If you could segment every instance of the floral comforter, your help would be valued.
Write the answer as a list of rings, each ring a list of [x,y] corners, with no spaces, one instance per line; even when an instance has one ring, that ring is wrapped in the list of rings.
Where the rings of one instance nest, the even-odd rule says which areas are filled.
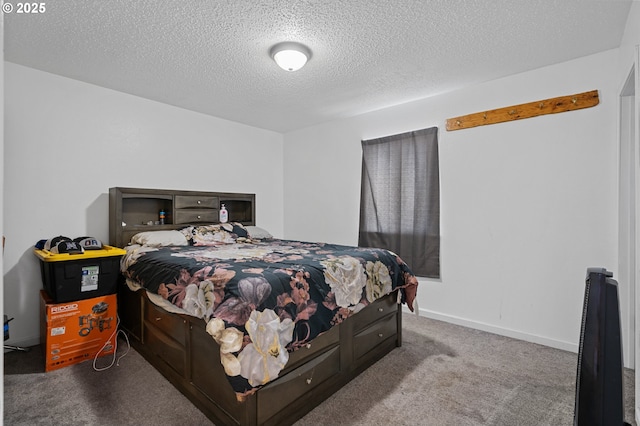
[[[223,366],[231,384],[240,397],[276,378],[288,360],[290,351],[297,349],[375,300],[399,288],[402,301],[412,310],[418,282],[406,264],[395,254],[386,250],[284,240],[270,239],[256,242],[217,244],[213,246],[171,246],[165,247],[129,246],[122,262],[122,271],[125,276],[192,315],[203,318],[207,323],[207,330],[219,344]]]

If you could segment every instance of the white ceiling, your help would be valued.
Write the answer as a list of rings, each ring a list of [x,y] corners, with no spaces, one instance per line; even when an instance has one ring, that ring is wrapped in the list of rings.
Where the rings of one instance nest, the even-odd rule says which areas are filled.
[[[44,14],[5,13],[5,60],[23,65],[184,108],[262,128],[283,132],[390,106],[614,48],[619,47],[632,0],[241,0],[47,0]],[[305,43],[314,54],[303,70],[292,73],[279,69],[269,56],[270,46],[285,40]]]

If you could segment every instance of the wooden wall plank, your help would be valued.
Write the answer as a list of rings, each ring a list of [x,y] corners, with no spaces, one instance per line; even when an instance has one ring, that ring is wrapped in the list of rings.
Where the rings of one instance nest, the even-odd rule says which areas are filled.
[[[447,119],[446,124],[446,130],[451,131],[504,122],[550,114],[576,110],[596,106],[599,102],[599,97],[597,89],[592,91],[553,98],[532,102],[491,110],[461,116]]]

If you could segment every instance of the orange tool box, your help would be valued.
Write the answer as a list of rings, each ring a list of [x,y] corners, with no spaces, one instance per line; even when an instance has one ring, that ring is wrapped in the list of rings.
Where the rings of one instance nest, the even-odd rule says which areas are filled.
[[[45,290],[40,291],[41,346],[44,352],[46,372],[54,370],[81,362],[99,356],[109,355],[114,353],[117,334],[117,296],[113,294],[93,298],[63,303],[54,303]]]

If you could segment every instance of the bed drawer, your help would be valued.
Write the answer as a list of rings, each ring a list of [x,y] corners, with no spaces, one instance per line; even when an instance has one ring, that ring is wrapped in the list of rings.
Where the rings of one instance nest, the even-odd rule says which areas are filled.
[[[186,356],[185,347],[146,321],[145,326],[145,345],[158,357],[174,370],[183,378],[186,370]]]
[[[304,346],[290,353],[289,361],[282,373],[285,374],[310,359],[318,353],[324,351],[333,346],[338,344],[340,335],[338,327],[332,327],[331,329],[320,335]]]
[[[218,210],[208,209],[184,209],[180,210],[175,211],[174,223],[178,224],[199,223],[207,223],[218,222]]]
[[[354,322],[354,330],[357,332],[368,326],[373,322],[386,315],[398,311],[397,299],[396,298],[398,293],[394,292],[377,300],[355,315],[352,318]]]
[[[183,346],[186,341],[186,320],[182,319],[179,315],[173,315],[155,305],[151,302],[147,302],[145,312],[145,322],[151,325],[169,336]]]
[[[319,355],[314,359],[287,374],[268,384],[259,391],[257,401],[259,417],[258,423],[261,424],[290,404],[302,398],[306,395],[310,397],[310,392],[319,385],[340,373],[340,354],[339,345]]]
[[[357,360],[379,346],[388,339],[397,335],[397,315],[389,315],[368,327],[354,336],[354,359]],[[395,340],[393,340],[393,344],[395,345]]]
[[[174,201],[175,207],[176,209],[191,208],[201,208],[205,209],[209,208],[213,208],[218,209],[219,201],[218,197],[209,196],[183,195],[176,195]]]

